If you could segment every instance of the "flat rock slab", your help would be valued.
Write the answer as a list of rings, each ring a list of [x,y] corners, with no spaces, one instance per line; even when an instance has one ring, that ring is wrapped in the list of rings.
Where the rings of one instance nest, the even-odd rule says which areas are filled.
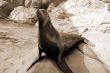
[[[101,32],[93,31],[89,31],[83,34],[83,36],[87,38],[95,44],[95,48],[92,49],[98,57],[105,65],[104,65],[109,71],[110,69],[110,57],[109,59],[110,53],[110,48],[109,50],[110,44],[110,35],[109,34],[105,34]]]
[[[37,52],[38,48],[37,50],[37,32],[35,27],[34,26],[26,25],[20,25],[11,21],[1,20],[0,21],[0,73],[25,73],[25,71],[27,68],[33,61],[36,57],[38,53]]]

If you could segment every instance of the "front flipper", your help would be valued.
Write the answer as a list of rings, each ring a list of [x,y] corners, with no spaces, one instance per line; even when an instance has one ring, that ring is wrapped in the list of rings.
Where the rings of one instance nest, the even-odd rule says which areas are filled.
[[[38,61],[42,60],[43,57],[41,57],[42,53],[42,51],[40,47],[39,48],[39,57],[35,59],[35,60],[27,70],[27,71],[33,67]]]

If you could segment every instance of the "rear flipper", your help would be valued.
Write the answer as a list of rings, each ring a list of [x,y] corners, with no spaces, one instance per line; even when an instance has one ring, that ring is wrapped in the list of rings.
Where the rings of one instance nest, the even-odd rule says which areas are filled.
[[[92,47],[95,47],[95,44],[94,44],[89,40],[85,38],[84,39],[84,43],[85,43]]]
[[[73,73],[71,69],[69,68],[64,59],[64,58],[59,57],[59,58],[56,62],[57,65],[63,73]]]
[[[80,43],[78,47],[78,50],[83,54],[86,56],[88,56],[88,57],[96,60],[100,62],[101,63],[103,63],[97,56],[93,50],[91,49],[94,47],[90,47],[88,44]]]

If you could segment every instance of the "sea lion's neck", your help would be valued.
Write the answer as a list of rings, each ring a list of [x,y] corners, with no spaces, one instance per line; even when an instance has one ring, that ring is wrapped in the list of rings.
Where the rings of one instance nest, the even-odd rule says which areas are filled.
[[[39,24],[39,29],[42,29],[48,27],[54,27],[51,25],[51,21],[49,16],[45,16],[47,17],[41,17],[43,18],[38,20]]]

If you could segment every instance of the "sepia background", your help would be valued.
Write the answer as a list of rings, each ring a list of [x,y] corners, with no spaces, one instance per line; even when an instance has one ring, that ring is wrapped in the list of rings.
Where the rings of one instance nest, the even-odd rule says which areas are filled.
[[[52,22],[54,26],[59,32],[63,32],[73,34],[77,34],[81,35],[92,42],[92,43],[96,46],[92,47],[89,45],[83,45],[85,44],[79,45],[79,46],[85,54],[83,54],[78,50],[76,50],[67,57],[66,60],[67,63],[74,73],[110,73],[110,0],[59,0],[53,0],[48,9],[48,12]],[[0,73],[61,73],[61,72],[54,63],[54,62],[47,58],[40,61],[27,72],[26,71],[26,70],[33,62],[38,56],[38,45],[37,47],[38,42],[37,37],[38,39],[38,25],[37,21],[36,12],[37,11],[36,7],[38,4],[38,0],[0,0]],[[50,0],[45,0],[48,1]]]

